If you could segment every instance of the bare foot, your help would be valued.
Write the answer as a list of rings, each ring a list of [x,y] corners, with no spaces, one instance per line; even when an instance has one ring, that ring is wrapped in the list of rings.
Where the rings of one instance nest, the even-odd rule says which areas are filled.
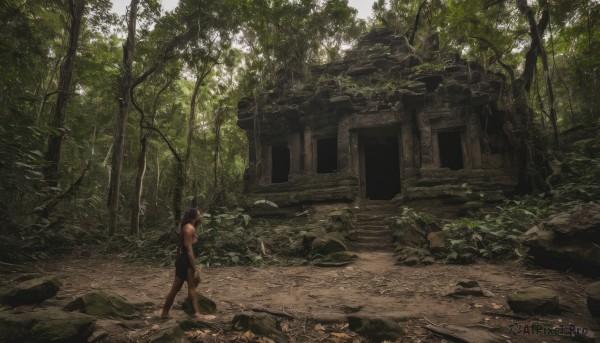
[[[171,319],[172,317],[167,313],[161,312],[161,313],[158,317],[162,320]]]
[[[211,321],[217,318],[217,317],[213,315],[208,315],[196,314],[192,317],[196,320]]]

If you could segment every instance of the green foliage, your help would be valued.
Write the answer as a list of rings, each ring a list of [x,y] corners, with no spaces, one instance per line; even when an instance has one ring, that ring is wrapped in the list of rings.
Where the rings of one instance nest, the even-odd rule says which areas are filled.
[[[409,207],[403,207],[400,216],[396,216],[392,217],[393,221],[391,225],[392,229],[400,229],[409,226],[418,225],[428,231],[430,231],[435,228],[439,227],[439,219],[433,215],[425,212],[420,212],[413,209]]]
[[[445,65],[441,64],[424,63],[414,67],[415,74],[416,73],[421,73],[425,74],[430,73],[440,73],[444,72]]]
[[[198,258],[200,262],[209,265],[260,265],[281,263],[287,259],[299,256],[301,249],[301,235],[300,226],[294,227],[292,221],[286,221],[284,226],[276,221],[261,220],[257,221],[251,220],[250,216],[241,212],[241,208],[229,212],[203,216],[203,230],[199,237],[201,247]]]
[[[488,214],[482,219],[475,219],[463,218],[444,225],[443,230],[447,232],[450,237],[447,258],[450,262],[456,261],[462,253],[470,252],[487,259],[504,259],[517,257],[522,255],[519,250],[520,244],[520,236],[531,227],[552,213],[546,206],[546,201],[541,197],[526,197],[519,200],[508,200],[501,206],[497,206],[493,214]]]

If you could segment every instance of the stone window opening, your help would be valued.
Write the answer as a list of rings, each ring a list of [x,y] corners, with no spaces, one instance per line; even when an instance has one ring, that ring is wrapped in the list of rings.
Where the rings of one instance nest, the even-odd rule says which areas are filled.
[[[273,145],[271,148],[271,183],[278,183],[287,182],[288,180],[290,169],[290,151],[287,145],[280,144],[282,145]]]
[[[440,167],[444,168],[448,168],[452,170],[459,170],[464,168],[463,157],[463,150],[461,138],[461,133],[455,131],[453,132],[442,132],[438,133],[438,140],[440,160]]]
[[[333,173],[337,172],[337,137],[330,137],[330,138],[317,139],[317,173]]]

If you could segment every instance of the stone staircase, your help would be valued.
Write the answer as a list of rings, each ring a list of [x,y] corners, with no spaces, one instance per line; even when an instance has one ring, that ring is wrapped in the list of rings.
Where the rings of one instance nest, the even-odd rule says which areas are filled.
[[[358,209],[355,208],[355,214],[354,229],[351,233],[351,240],[349,243],[349,249],[353,251],[358,252],[393,251],[392,238],[392,232],[389,227],[391,217],[400,213],[397,206],[388,201],[363,200],[358,205]]]

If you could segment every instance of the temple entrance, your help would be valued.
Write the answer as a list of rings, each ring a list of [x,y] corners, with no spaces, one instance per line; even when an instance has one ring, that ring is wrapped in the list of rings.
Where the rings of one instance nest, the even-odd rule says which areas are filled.
[[[271,183],[278,183],[287,182],[290,169],[290,151],[287,145],[273,145],[271,148]]]
[[[463,164],[462,145],[461,141],[460,132],[446,132],[438,134],[438,141],[440,156],[440,166],[443,168],[447,168],[455,170],[463,169]]]
[[[363,172],[361,178],[364,183],[364,194],[367,199],[376,200],[387,200],[391,199],[401,191],[399,146],[397,136],[389,137],[362,137],[362,164],[361,169]]]

